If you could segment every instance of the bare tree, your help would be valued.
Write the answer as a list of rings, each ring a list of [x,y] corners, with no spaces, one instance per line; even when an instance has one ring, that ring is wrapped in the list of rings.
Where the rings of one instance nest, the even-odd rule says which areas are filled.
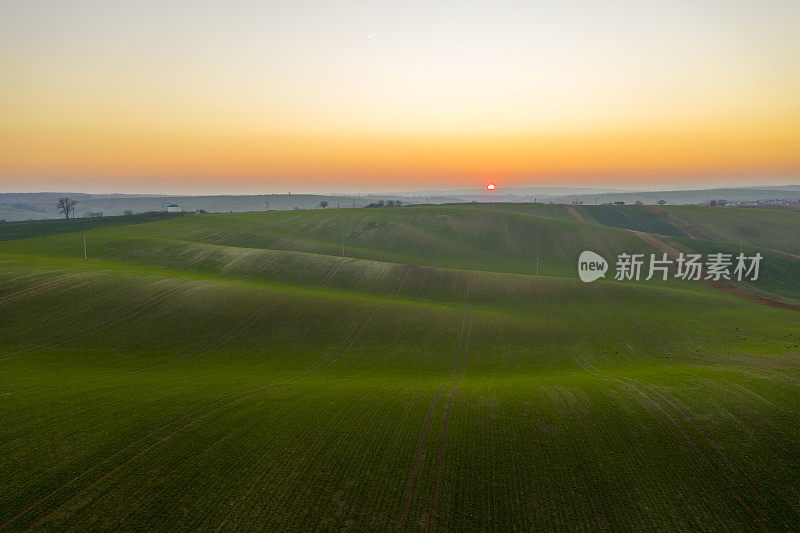
[[[58,199],[57,206],[58,212],[65,215],[66,219],[70,219],[70,214],[72,213],[74,219],[74,212],[77,205],[79,201],[67,197],[63,197]]]
[[[329,202],[324,200],[319,202],[319,206],[325,209],[329,206]]]
[[[662,199],[658,200],[658,205],[662,205],[662,206],[666,204],[666,201]]]

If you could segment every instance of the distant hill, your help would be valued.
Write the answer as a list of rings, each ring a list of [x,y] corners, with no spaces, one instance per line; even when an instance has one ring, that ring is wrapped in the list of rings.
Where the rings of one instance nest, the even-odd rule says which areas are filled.
[[[712,200],[724,199],[730,202],[754,202],[770,200],[790,200],[797,201],[800,197],[800,185],[786,185],[784,186],[762,186],[752,187],[648,191],[590,188],[548,187],[500,187],[493,192],[483,189],[430,190],[405,193],[411,198],[423,200],[410,203],[424,203],[429,199],[431,203],[443,203],[476,201],[515,202],[559,203],[569,204],[574,202],[588,204],[600,204],[617,202],[634,203],[639,201],[645,204],[655,204],[661,199],[672,205],[702,204]]]
[[[323,201],[327,201],[330,207],[363,207],[381,200],[399,200],[406,204],[440,204],[478,202],[541,203],[565,204],[580,203],[587,205],[623,202],[630,204],[637,202],[650,205],[662,200],[669,205],[703,204],[711,200],[723,199],[729,202],[758,202],[772,200],[800,204],[800,185],[771,186],[661,191],[633,191],[581,188],[549,187],[507,187],[491,192],[481,189],[430,190],[402,193],[359,195],[302,194],[176,196],[136,194],[97,194],[54,192],[30,193],[0,193],[0,220],[13,221],[60,218],[55,205],[59,197],[69,196],[79,201],[75,216],[84,218],[90,212],[111,216],[122,215],[129,211],[135,214],[165,210],[166,204],[178,204],[183,211],[203,210],[212,213],[264,211],[268,205],[271,210],[315,209]]]
[[[661,191],[642,191],[611,193],[605,193],[594,195],[581,194],[561,196],[556,199],[564,203],[581,202],[588,204],[600,204],[621,201],[628,203],[634,203],[640,201],[645,204],[656,204],[660,199],[671,205],[679,205],[702,204],[712,200],[724,199],[729,202],[753,202],[769,200],[792,200],[797,201],[800,197],[800,186],[793,185],[785,186],[742,188],[724,188],[689,190]]]
[[[44,192],[46,193],[0,193],[0,219],[12,221],[59,218],[56,203],[59,197],[68,196],[77,200],[76,217],[84,217],[89,212],[102,212],[104,216],[123,215],[127,211],[140,213],[164,210],[167,204],[178,204],[185,211],[193,211],[202,210],[213,213],[264,211],[268,202],[270,210],[316,209],[321,201],[327,201],[331,207],[362,207],[378,200],[375,196],[352,197],[344,196],[303,194],[246,195],[182,196],[123,195],[111,194],[58,193]]]

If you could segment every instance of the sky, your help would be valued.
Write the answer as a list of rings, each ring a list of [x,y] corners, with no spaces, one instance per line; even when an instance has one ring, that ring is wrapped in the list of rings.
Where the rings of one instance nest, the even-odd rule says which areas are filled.
[[[285,1],[5,1],[0,4],[0,191],[62,190],[95,192],[234,193],[397,191],[431,188],[499,186],[581,186],[647,189],[708,186],[800,183],[800,2],[795,0],[591,1]]]

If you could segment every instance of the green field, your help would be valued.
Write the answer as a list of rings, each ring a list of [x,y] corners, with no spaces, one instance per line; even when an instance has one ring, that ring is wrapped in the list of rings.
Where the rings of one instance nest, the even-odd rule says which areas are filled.
[[[480,204],[373,209],[343,209],[180,216],[63,233],[41,222],[0,245],[0,529],[227,530],[684,530],[799,529],[800,511],[800,311],[757,303],[703,283],[678,280],[582,283],[577,277],[577,256],[586,249],[610,258],[619,253],[661,253],[651,242],[701,252],[742,250],[763,253],[762,279],[738,288],[770,301],[800,305],[800,261],[796,260],[800,213],[781,210]],[[82,261],[85,230],[89,260]]]
[[[75,218],[60,220],[38,220],[7,222],[0,224],[0,241],[44,236],[83,231],[100,228],[149,222],[182,216],[181,214],[159,213],[151,214],[111,216],[87,218]]]

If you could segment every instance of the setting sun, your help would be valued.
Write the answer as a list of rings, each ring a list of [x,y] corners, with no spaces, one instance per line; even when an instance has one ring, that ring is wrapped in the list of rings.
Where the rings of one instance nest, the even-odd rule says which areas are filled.
[[[487,189],[491,191],[495,190],[495,188],[496,188],[494,184],[491,183],[487,185]]]

